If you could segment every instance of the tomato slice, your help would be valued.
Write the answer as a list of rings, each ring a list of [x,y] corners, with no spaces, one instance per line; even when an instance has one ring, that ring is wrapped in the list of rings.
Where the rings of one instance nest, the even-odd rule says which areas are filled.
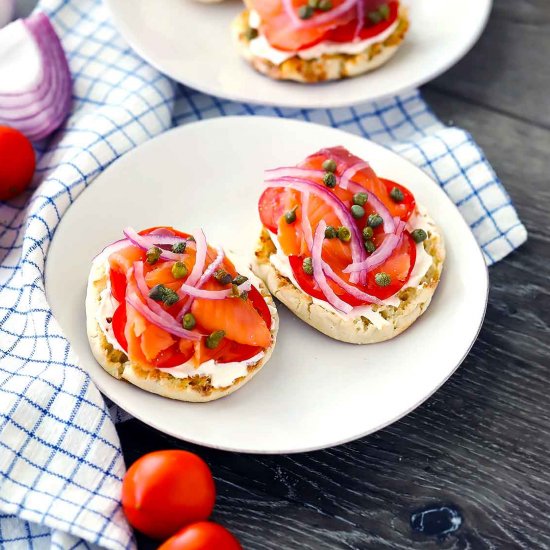
[[[158,368],[171,368],[185,363],[191,359],[194,354],[194,350],[193,346],[189,346],[188,350],[184,352],[180,351],[178,342],[169,348],[160,352],[152,362],[153,365]]]
[[[276,234],[278,230],[278,224],[279,220],[288,209],[288,194],[283,188],[268,188],[261,195],[258,206],[260,218],[263,225],[270,231]]]
[[[382,178],[379,180],[385,185],[387,193],[387,197],[380,197],[380,198],[393,216],[398,216],[401,220],[406,221],[410,218],[415,209],[416,203],[414,196],[407,188],[400,184],[390,180]],[[401,202],[396,202],[389,196],[393,188],[398,188],[402,192],[404,197]]]
[[[126,312],[126,303],[124,299],[123,299],[120,304],[115,311],[113,315],[111,324],[113,331],[115,337],[122,349],[126,352],[128,351],[128,344],[125,335],[125,329],[127,317]]]
[[[125,301],[126,287],[127,286],[126,275],[118,270],[110,269],[110,273],[111,293],[116,300],[121,303]]]
[[[398,16],[399,6],[399,2],[395,1],[389,3],[390,13],[388,19],[376,24],[371,24],[367,18],[367,24],[359,31],[358,39],[363,40],[375,37],[383,32],[391,26],[396,20]],[[354,20],[330,30],[323,36],[323,40],[341,43],[354,41],[357,24],[357,20]]]
[[[266,324],[267,328],[271,330],[272,320],[270,311],[267,302],[255,286],[251,286],[248,296],[254,307],[258,312]]]

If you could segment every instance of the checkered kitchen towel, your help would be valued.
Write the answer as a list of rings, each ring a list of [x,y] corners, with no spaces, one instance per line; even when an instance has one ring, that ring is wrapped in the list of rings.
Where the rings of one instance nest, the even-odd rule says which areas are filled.
[[[48,246],[61,216],[82,191],[116,158],[173,125],[213,116],[258,114],[303,119],[338,127],[388,145],[417,164],[441,184],[471,226],[489,264],[497,262],[525,241],[527,235],[506,193],[479,148],[465,131],[441,125],[416,91],[395,98],[357,107],[331,110],[296,110],[249,106],[214,98],[171,83],[132,52],[111,23],[106,10],[99,0],[42,0],[40,6],[51,18],[63,42],[74,78],[74,110],[65,127],[48,140],[36,144],[39,160],[34,188],[23,196],[0,206],[0,548],[86,548],[98,545],[114,549],[133,547],[133,540],[118,503],[124,464],[112,418],[101,396],[81,367],[53,317],[45,299],[43,273]]]

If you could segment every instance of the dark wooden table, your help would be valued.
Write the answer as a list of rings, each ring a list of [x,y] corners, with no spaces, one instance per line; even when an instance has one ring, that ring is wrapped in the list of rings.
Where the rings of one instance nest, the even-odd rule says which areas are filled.
[[[550,548],[550,185],[550,0],[496,0],[489,27],[472,52],[458,65],[423,90],[426,99],[443,120],[469,130],[482,147],[508,189],[530,234],[529,243],[490,270],[491,289],[486,321],[477,342],[458,372],[427,402],[405,418],[382,431],[358,441],[328,450],[289,456],[257,456],[222,452],[190,445],[164,435],[134,420],[118,426],[127,464],[149,451],[165,448],[191,449],[201,455],[213,469],[219,494],[213,519],[223,523],[238,536],[247,550],[419,548]],[[445,536],[452,514],[463,521],[458,529]],[[424,533],[420,532],[419,510],[446,508],[424,515]],[[154,548],[151,542],[140,540],[141,548]]]

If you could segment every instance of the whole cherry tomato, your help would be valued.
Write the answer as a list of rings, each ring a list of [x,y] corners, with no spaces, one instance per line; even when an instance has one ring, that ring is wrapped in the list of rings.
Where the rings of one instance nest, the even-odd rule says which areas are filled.
[[[9,200],[25,190],[31,181],[35,170],[35,154],[32,146],[30,142],[22,133],[15,129],[5,126],[0,126],[0,200],[3,201]]]
[[[149,453],[137,460],[128,470],[123,480],[122,493],[122,505],[129,523],[138,530],[153,538],[162,539],[169,537],[186,525],[208,518],[214,506],[215,498],[215,486],[210,469],[202,459],[193,453],[180,450],[168,450]]]
[[[180,531],[161,545],[158,550],[243,550],[237,539],[226,529],[220,525],[212,522],[202,521],[187,526]]]

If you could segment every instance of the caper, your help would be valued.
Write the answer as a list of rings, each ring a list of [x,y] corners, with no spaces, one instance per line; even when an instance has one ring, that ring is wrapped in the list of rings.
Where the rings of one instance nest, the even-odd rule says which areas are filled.
[[[248,291],[242,291],[239,297],[241,299],[244,301],[246,301],[248,298]]]
[[[147,263],[151,264],[155,264],[159,259],[161,255],[162,251],[161,249],[155,246],[149,248],[146,253],[146,259]]]
[[[365,211],[363,207],[355,204],[351,207],[351,212],[352,216],[356,219],[360,219],[365,215]]]
[[[379,5],[378,11],[381,16],[384,20],[387,20],[389,18],[390,14],[390,9],[388,5],[389,4],[384,4],[380,6]]]
[[[285,213],[284,217],[287,224],[291,224],[295,222],[296,220],[296,211],[298,207],[299,206],[295,206],[293,209]]]
[[[233,279],[232,283],[238,286],[239,286],[245,283],[248,279],[247,277],[240,274],[239,274]]]
[[[333,5],[331,0],[320,0],[319,5],[319,9],[322,11],[329,11],[331,8],[332,10]]]
[[[367,226],[363,229],[362,234],[364,239],[367,240],[372,239],[374,233],[372,228],[368,226]]]
[[[162,300],[167,306],[171,306],[178,302],[179,301],[179,297],[177,293],[173,290],[169,288],[165,288],[164,293],[163,299]]]
[[[343,226],[339,227],[337,232],[338,236],[339,239],[344,242],[349,242],[351,239],[351,232],[348,227]]]
[[[157,301],[163,301],[165,293],[166,288],[163,284],[159,284],[155,286],[149,291],[149,297],[154,300]]]
[[[206,339],[205,344],[208,349],[213,349],[217,348],[221,341],[225,336],[225,331],[221,330],[219,330],[212,332]]]
[[[310,7],[314,9],[317,9],[319,5],[319,0],[308,0],[308,2],[307,2]]]
[[[427,239],[427,233],[422,229],[415,229],[411,234],[411,236],[416,243],[420,243]]]
[[[367,222],[368,226],[372,227],[376,227],[380,226],[383,222],[383,221],[382,217],[378,214],[370,214]]]
[[[385,287],[390,285],[391,283],[391,278],[388,274],[384,272],[380,272],[375,275],[375,281],[378,286]]]
[[[374,24],[377,24],[381,22],[383,18],[379,11],[369,11],[367,15],[368,19]]]
[[[185,252],[187,243],[185,241],[181,241],[172,245],[172,252],[177,254],[181,254]]]
[[[186,313],[183,317],[182,323],[183,327],[187,330],[192,330],[196,325],[196,320],[193,314],[191,313]]]
[[[308,275],[313,275],[313,269],[312,258],[310,257],[305,257],[303,261],[303,271]]]
[[[402,191],[398,187],[394,187],[390,192],[390,196],[394,202],[402,202],[404,199],[404,195]]]
[[[302,19],[307,20],[305,19],[310,19],[313,15],[314,12],[312,7],[308,5],[304,5],[299,8],[298,12],[298,16]]]
[[[178,261],[174,263],[172,267],[171,272],[174,278],[179,279],[185,277],[188,273],[188,269],[186,265],[182,262]]]
[[[330,188],[334,188],[336,186],[337,182],[336,176],[331,172],[326,172],[323,176],[323,181],[326,186]]]
[[[249,41],[253,40],[253,39],[257,38],[258,34],[258,30],[254,28],[248,27],[250,28],[247,28],[244,34],[245,38]]]
[[[332,226],[327,226],[325,230],[325,238],[330,239],[336,238],[337,236],[337,229]]]
[[[324,161],[322,165],[322,169],[327,172],[331,172],[333,173],[337,170],[337,166],[336,162],[332,159],[328,159]]]
[[[213,275],[216,280],[222,285],[226,285],[232,282],[232,278],[231,275],[224,270],[223,269],[219,269],[215,271]]]
[[[368,199],[368,194],[364,192],[360,192],[353,195],[353,202],[355,205],[364,206],[366,203]]]
[[[368,251],[366,252],[372,253],[376,250],[376,246],[372,240],[366,240],[364,243],[365,249]]]

